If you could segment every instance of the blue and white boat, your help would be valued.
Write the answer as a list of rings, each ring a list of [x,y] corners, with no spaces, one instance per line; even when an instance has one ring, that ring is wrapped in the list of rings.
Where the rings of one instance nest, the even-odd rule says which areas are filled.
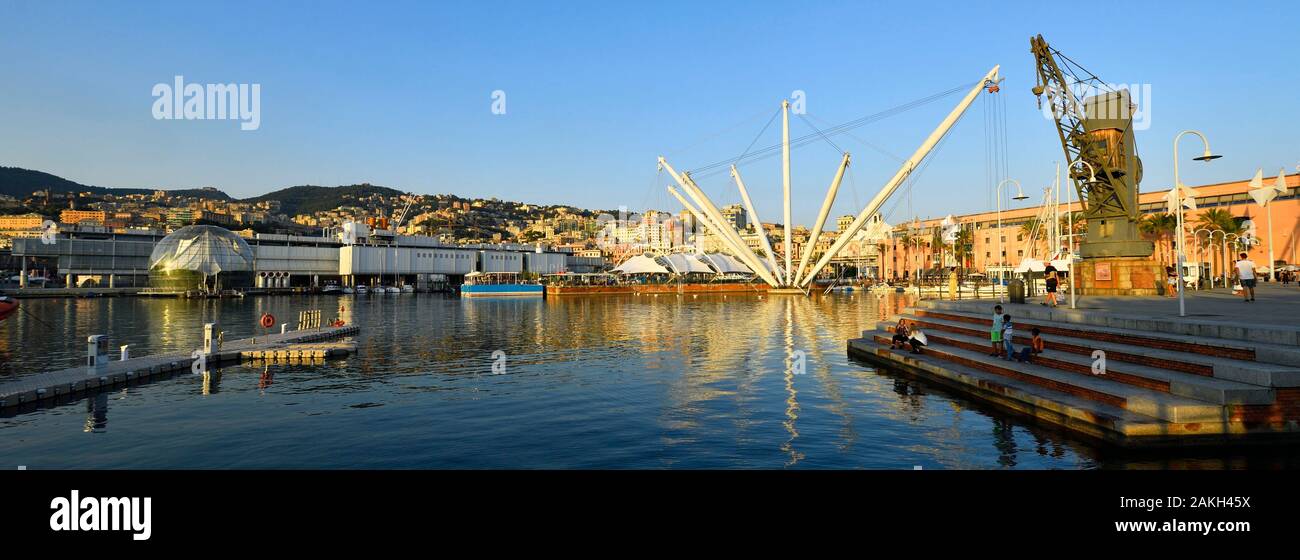
[[[525,281],[520,278],[519,273],[509,272],[484,273],[476,271],[466,275],[465,282],[460,288],[460,296],[465,297],[534,296],[539,297],[544,296],[544,286],[538,283]]]

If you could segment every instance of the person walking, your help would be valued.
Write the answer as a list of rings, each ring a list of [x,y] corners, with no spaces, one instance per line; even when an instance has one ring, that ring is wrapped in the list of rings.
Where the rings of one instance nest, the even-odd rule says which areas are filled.
[[[1239,255],[1240,259],[1235,264],[1242,288],[1242,292],[1245,302],[1255,302],[1255,289],[1257,281],[1255,274],[1256,264],[1249,260],[1247,252],[1241,252]]]
[[[1042,303],[1042,305],[1049,305],[1052,307],[1057,307],[1058,271],[1049,261],[1044,270],[1046,290],[1046,295],[1047,301]]]

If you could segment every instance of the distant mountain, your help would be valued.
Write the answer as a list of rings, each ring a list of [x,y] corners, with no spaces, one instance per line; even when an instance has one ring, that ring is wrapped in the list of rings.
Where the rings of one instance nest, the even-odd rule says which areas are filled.
[[[19,199],[27,197],[33,192],[48,189],[55,193],[78,192],[88,192],[99,194],[127,195],[132,194],[151,194],[156,189],[132,188],[120,188],[85,185],[44,172],[14,167],[0,167],[0,194],[12,196]],[[214,189],[165,189],[173,195],[228,200],[232,199],[225,193]]]
[[[340,206],[352,204],[348,199],[364,198],[371,195],[398,196],[405,193],[391,188],[365,184],[331,187],[313,186],[307,185],[290,187],[245,200],[244,202],[259,202],[273,200],[279,201],[281,205],[280,212],[290,216],[298,214],[308,214],[320,211],[331,210]]]

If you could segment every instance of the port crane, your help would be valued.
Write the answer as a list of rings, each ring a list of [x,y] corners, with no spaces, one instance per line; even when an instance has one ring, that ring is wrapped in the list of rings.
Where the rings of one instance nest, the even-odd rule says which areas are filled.
[[[405,201],[405,205],[396,216],[392,226],[392,229],[395,235],[407,216],[412,205],[413,200],[415,198],[413,194],[408,193],[401,196]]]
[[[1031,51],[1036,61],[1037,81],[1032,91],[1037,96],[1040,110],[1045,95],[1067,160],[1070,177],[1082,204],[1087,230],[1079,249],[1082,257],[1150,257],[1154,250],[1153,243],[1140,237],[1138,226],[1140,212],[1138,202],[1139,185],[1142,178],[1142,163],[1137,153],[1132,124],[1135,110],[1128,90],[1112,88],[1049,45],[1040,34],[1030,39]],[[1075,96],[1075,88],[1092,90],[1096,93],[1081,100]],[[1075,165],[1076,160],[1086,162],[1095,174],[1083,166]]]

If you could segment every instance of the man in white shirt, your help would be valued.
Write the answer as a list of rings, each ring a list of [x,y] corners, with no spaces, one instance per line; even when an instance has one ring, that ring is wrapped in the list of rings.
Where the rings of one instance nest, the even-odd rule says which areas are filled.
[[[1249,260],[1247,253],[1243,252],[1239,254],[1240,259],[1236,263],[1237,272],[1243,289],[1242,292],[1246,302],[1251,302],[1255,301],[1255,289],[1257,281],[1254,272],[1256,267],[1254,262]]]

